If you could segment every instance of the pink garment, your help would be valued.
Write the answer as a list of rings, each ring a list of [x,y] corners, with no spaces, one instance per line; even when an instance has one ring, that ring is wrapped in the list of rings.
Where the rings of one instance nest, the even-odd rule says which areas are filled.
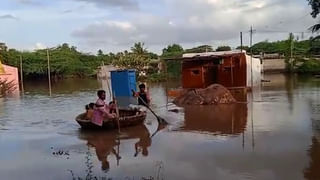
[[[93,123],[99,126],[102,126],[103,124],[104,117],[109,114],[107,110],[107,109],[106,105],[104,101],[100,99],[99,98],[96,102],[96,108],[95,106],[94,111],[92,119],[92,123]]]

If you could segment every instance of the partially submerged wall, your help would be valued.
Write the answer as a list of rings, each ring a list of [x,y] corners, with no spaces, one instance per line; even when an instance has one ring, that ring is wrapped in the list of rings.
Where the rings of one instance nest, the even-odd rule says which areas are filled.
[[[261,82],[261,79],[262,67],[260,59],[256,58],[251,58],[250,56],[246,55],[247,69],[247,87],[253,87],[260,86]],[[251,67],[251,63],[252,61],[252,65]]]
[[[11,82],[15,85],[15,89],[13,93],[14,94],[18,94],[19,92],[19,77],[18,70],[17,68],[5,65],[2,65],[4,69],[5,72],[0,74],[0,79],[2,80],[6,80],[7,82]]]
[[[264,59],[263,62],[263,72],[266,73],[281,73],[286,71],[286,66],[285,59]]]

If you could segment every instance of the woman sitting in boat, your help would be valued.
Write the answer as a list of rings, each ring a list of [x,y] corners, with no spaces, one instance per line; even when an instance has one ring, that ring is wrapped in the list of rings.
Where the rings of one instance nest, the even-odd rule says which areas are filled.
[[[99,90],[97,93],[98,99],[96,102],[92,119],[92,123],[93,123],[99,126],[102,126],[104,118],[105,119],[109,119],[116,118],[116,114],[114,113],[110,113],[110,108],[105,102],[106,96],[106,92],[103,90]]]

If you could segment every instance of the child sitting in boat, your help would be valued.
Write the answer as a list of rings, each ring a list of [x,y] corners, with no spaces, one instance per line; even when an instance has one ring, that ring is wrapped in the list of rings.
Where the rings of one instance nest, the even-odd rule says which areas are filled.
[[[104,118],[105,119],[109,119],[116,118],[116,114],[114,113],[110,113],[110,108],[105,102],[106,96],[106,92],[103,90],[99,90],[97,93],[98,99],[96,102],[92,119],[92,123],[93,123],[99,126],[102,126]]]
[[[151,105],[150,104],[151,99],[148,92],[147,93],[145,84],[140,84],[139,87],[139,92],[135,92],[134,95],[136,97],[138,97],[138,105],[147,106]]]
[[[111,101],[109,104],[109,112],[112,113],[116,113],[116,105],[115,101]]]
[[[94,103],[91,103],[85,106],[86,112],[86,118],[87,120],[91,120],[93,116],[94,110]]]

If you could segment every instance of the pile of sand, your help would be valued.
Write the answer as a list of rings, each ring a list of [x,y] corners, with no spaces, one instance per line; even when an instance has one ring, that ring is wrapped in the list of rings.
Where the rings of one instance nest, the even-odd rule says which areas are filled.
[[[204,89],[188,90],[182,93],[182,95],[178,97],[173,101],[176,105],[180,106],[189,105],[203,105],[224,104],[229,104],[234,103],[237,101],[235,99],[230,92],[230,91],[223,86],[218,84],[214,84]]]

